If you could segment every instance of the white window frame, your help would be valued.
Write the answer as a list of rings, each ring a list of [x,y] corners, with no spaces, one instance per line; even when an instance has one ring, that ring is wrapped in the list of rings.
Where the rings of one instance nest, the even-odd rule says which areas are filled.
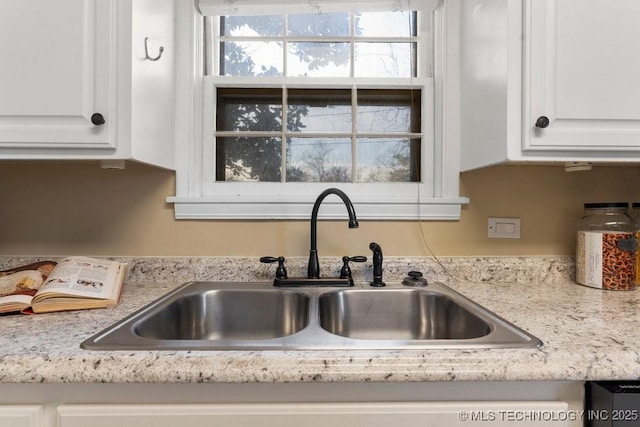
[[[182,54],[178,56],[177,118],[176,153],[176,196],[166,199],[174,205],[176,219],[308,219],[315,199],[325,188],[336,187],[347,193],[353,202],[359,219],[390,220],[456,220],[460,218],[461,205],[468,203],[468,199],[459,196],[459,139],[457,110],[459,99],[458,87],[455,83],[458,69],[457,2],[445,0],[435,12],[434,35],[434,77],[407,79],[407,88],[420,88],[422,95],[422,129],[433,130],[424,134],[421,145],[421,183],[342,183],[216,182],[213,167],[205,167],[205,162],[214,166],[213,122],[202,117],[213,117],[213,102],[204,103],[204,99],[215,100],[214,86],[203,73],[202,18],[192,2],[178,2],[179,27],[185,36],[177,41]],[[327,198],[320,213],[322,218],[343,218],[345,209],[338,198]],[[320,83],[336,88],[351,88],[356,81],[318,79]],[[226,86],[235,86],[234,79],[226,79]],[[281,82],[274,80],[271,87],[280,87]]]

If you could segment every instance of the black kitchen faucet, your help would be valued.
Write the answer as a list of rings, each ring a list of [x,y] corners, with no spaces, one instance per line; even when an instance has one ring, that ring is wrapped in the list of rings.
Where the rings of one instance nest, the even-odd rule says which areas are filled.
[[[320,277],[320,272],[318,255],[317,250],[317,221],[318,211],[323,200],[330,194],[335,194],[341,198],[345,205],[349,216],[349,221],[348,226],[350,229],[354,228],[358,228],[358,222],[356,218],[355,210],[351,201],[347,195],[342,191],[336,188],[330,188],[323,191],[317,198],[312,209],[311,222],[310,252],[307,273],[307,277],[311,279],[316,279]]]

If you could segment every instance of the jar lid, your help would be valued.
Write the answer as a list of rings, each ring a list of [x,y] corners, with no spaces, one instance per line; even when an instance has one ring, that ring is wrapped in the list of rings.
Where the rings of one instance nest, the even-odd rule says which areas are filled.
[[[600,202],[598,203],[584,203],[584,207],[585,209],[594,208],[627,208],[629,207],[629,203],[625,202]]]

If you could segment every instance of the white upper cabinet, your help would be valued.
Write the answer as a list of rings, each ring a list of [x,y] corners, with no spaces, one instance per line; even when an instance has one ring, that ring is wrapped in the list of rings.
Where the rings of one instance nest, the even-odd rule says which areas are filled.
[[[640,18],[640,2],[635,0],[536,0],[477,0],[463,3],[461,50],[462,54],[462,169],[468,169],[509,161],[640,161]]]
[[[538,150],[567,148],[584,151],[605,149],[619,151],[638,150],[640,145],[640,3],[636,0],[536,0],[526,2],[525,22],[528,27],[525,49],[525,106],[525,149]],[[537,118],[542,118],[540,125],[536,127]],[[542,127],[546,122],[544,117],[548,118],[548,127]]]
[[[0,108],[0,159],[132,159],[169,168],[173,168],[174,42],[174,9],[172,0],[31,0],[27,1],[0,2]],[[161,45],[164,49],[161,60],[151,61],[145,57],[145,38],[148,39],[150,57],[155,58]]]
[[[115,45],[114,1],[66,0],[62,1],[31,0],[23,2],[0,2],[0,55],[3,65],[0,69],[0,147],[46,146],[51,147],[90,147],[113,148],[115,144],[111,135],[115,129],[112,123],[116,109],[114,96],[116,82],[109,72],[109,65],[114,62]]]

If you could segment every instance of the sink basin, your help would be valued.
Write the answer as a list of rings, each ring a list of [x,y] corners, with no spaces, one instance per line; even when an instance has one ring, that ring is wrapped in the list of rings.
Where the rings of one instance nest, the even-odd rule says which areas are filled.
[[[300,293],[290,291],[254,290],[205,290],[178,296],[166,305],[152,310],[133,325],[133,332],[141,337],[157,340],[261,340],[275,338],[293,334],[304,328],[308,322],[308,297]]]
[[[292,290],[275,288],[269,283],[189,282],[83,342],[80,347],[90,350],[256,350],[377,349],[527,348],[543,345],[540,340],[442,284],[433,282],[426,288],[408,288],[398,283],[387,283],[387,288],[370,288],[367,283],[358,283],[352,288],[303,287]]]
[[[488,335],[492,330],[490,324],[446,295],[425,290],[406,289],[386,290],[368,290],[360,292],[341,291],[329,292],[320,296],[319,301],[320,324],[322,328],[331,333],[346,337],[368,340],[453,340],[478,338]]]

